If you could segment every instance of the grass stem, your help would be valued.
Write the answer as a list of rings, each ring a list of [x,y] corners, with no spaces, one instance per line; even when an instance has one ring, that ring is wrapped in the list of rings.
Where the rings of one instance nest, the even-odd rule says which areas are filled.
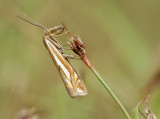
[[[104,81],[95,69],[94,67],[89,68],[91,69],[91,70],[95,75],[101,83],[109,93],[118,105],[124,113],[127,118],[130,119],[132,118],[130,116],[122,104],[116,96],[109,87]]]

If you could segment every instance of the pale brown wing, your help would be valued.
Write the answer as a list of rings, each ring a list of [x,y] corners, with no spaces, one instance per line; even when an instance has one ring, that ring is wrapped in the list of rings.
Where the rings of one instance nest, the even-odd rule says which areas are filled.
[[[44,36],[43,39],[44,43],[50,54],[52,58],[52,59],[54,62],[59,71],[64,83],[66,88],[68,92],[71,97],[75,97],[87,95],[87,91],[82,79],[80,77],[73,67],[71,65],[63,56],[59,50],[57,48],[52,40],[52,39],[49,38],[49,36]]]

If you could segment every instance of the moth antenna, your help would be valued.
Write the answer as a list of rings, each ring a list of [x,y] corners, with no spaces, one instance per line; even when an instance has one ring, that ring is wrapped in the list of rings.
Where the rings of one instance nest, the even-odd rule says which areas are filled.
[[[31,21],[25,19],[17,15],[16,15],[19,18],[35,26],[42,28],[42,29],[47,30],[43,25],[39,24],[38,22],[32,19],[33,19],[26,15],[25,13],[22,14],[27,17],[28,19],[30,19]],[[32,21],[32,22],[31,22]]]

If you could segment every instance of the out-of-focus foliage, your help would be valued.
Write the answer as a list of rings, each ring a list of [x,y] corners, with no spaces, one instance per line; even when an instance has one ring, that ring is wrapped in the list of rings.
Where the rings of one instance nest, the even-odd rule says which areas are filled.
[[[70,60],[76,69],[84,79],[88,92],[88,96],[75,99],[69,97],[59,74],[46,49],[43,44],[42,39],[44,32],[40,29],[25,22],[14,16],[21,13],[19,12],[24,12],[34,19],[48,28],[58,25],[63,21],[72,33],[80,35],[86,47],[88,56],[93,65],[119,98],[130,113],[136,103],[146,95],[148,90],[151,95],[150,102],[150,107],[153,113],[160,119],[160,84],[158,83],[160,79],[155,79],[153,78],[160,68],[160,37],[159,33],[160,23],[160,6],[159,8],[160,1],[156,0],[152,0],[148,1],[144,0],[135,0],[131,1],[125,0],[104,0],[100,1],[86,0],[34,0],[30,1],[26,0],[1,0],[0,3],[0,119],[11,119],[16,118],[17,113],[24,108],[36,107],[36,114],[42,119],[124,119],[125,117],[116,104],[100,83],[96,79],[92,73],[87,68],[83,62],[78,60]],[[65,44],[66,37],[62,38],[62,43]],[[152,84],[152,80],[158,82]],[[61,39],[59,36],[57,39]],[[152,85],[150,90],[150,84]]]

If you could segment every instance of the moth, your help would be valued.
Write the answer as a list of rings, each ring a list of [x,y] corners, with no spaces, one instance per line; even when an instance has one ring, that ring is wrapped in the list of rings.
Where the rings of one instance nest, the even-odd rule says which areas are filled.
[[[35,26],[39,27],[44,30],[45,33],[43,37],[43,42],[49,53],[53,61],[56,66],[63,81],[68,92],[70,96],[74,98],[75,97],[83,96],[87,95],[87,90],[85,86],[83,81],[80,76],[76,71],[72,65],[70,63],[68,59],[69,56],[63,53],[64,49],[60,43],[55,39],[55,36],[62,34],[64,31],[64,26],[62,25],[58,26],[48,29],[43,26],[34,20],[29,17],[25,14],[23,14],[31,20],[27,20],[19,16],[16,16],[19,18]]]

